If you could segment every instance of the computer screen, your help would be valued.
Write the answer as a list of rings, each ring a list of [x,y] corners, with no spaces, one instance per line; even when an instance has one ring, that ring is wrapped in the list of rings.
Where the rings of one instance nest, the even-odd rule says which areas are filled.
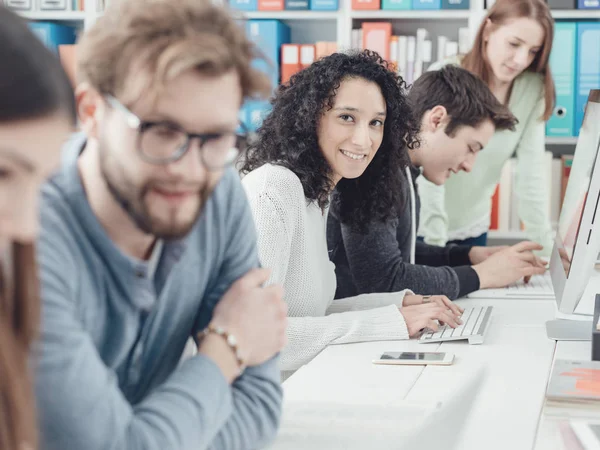
[[[577,148],[577,164],[574,164],[571,170],[559,219],[558,228],[558,236],[562,244],[559,250],[566,276],[568,277],[581,225],[581,221],[592,178],[594,168],[599,148],[598,142],[592,142],[593,135],[591,136],[581,136],[581,140],[589,137],[591,142],[587,145],[581,143]]]

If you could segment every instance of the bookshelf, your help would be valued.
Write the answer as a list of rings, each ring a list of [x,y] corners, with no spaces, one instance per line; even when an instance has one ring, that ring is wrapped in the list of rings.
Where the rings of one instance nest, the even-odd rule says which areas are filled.
[[[351,38],[352,30],[361,27],[362,23],[372,21],[382,21],[391,22],[395,34],[414,33],[417,28],[424,28],[431,31],[431,35],[452,35],[460,27],[468,27],[471,42],[486,12],[485,0],[470,0],[469,9],[463,10],[352,10],[352,0],[339,0],[339,7],[338,11],[242,11],[234,10],[234,15],[240,19],[269,19],[280,20],[291,28],[292,42],[300,44],[309,44],[318,41],[336,41],[338,49],[343,51],[351,48]],[[46,11],[18,12],[28,20],[65,22],[83,29],[90,27],[101,14],[107,0],[85,0],[85,11]],[[570,20],[600,21],[600,10],[587,10],[568,9],[564,10],[553,10],[552,14],[557,21]],[[567,152],[576,144],[577,138],[571,137],[565,138],[547,137],[546,143],[556,155]],[[226,2],[229,0],[213,0],[217,2]]]

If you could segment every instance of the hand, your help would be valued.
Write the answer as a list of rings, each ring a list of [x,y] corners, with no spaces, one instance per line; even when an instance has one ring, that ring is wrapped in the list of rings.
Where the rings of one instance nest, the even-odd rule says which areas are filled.
[[[468,255],[472,265],[479,264],[483,262],[492,255],[496,253],[505,249],[510,248],[507,246],[474,246],[470,250]]]
[[[281,286],[277,285],[262,287],[270,275],[270,271],[266,269],[253,269],[234,283],[225,294],[215,308],[212,323],[223,328],[235,336],[242,356],[248,366],[254,366],[263,363],[271,358],[283,348],[286,342],[287,307],[283,299],[283,290]]]
[[[461,316],[464,311],[464,309],[452,302],[447,296],[441,295],[433,295],[429,296],[417,295],[405,295],[403,302],[403,306],[408,306],[424,304],[429,303],[435,303],[442,307],[449,309],[457,316]]]
[[[424,328],[428,328],[434,331],[438,331],[438,321],[442,324],[446,324],[453,328],[458,326],[463,323],[459,316],[455,314],[445,306],[441,306],[437,303],[433,302],[416,305],[402,307],[401,312],[404,317],[410,337],[418,336]]]
[[[533,254],[533,251],[543,249],[542,245],[529,241],[524,241],[495,253],[483,262],[473,266],[479,277],[481,289],[492,288],[500,288],[512,284],[523,277],[527,282],[532,275],[543,274],[546,269],[546,262]]]

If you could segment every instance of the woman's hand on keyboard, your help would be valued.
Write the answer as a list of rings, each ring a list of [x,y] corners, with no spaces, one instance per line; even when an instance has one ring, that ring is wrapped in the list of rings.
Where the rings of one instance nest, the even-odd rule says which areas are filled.
[[[427,328],[433,331],[437,331],[440,324],[446,324],[454,329],[463,323],[459,316],[445,306],[441,306],[435,302],[421,304],[403,307],[399,310],[404,317],[410,337],[414,337],[419,336],[423,329]]]
[[[524,241],[495,253],[487,258],[484,262],[473,266],[479,277],[480,283],[480,289],[493,288],[503,288],[523,278],[527,279],[533,275],[542,274],[546,271],[546,263],[541,259],[534,255],[533,251],[542,249],[542,245],[528,241]]]
[[[449,309],[456,315],[460,317],[465,310],[459,306],[451,301],[447,296],[443,295],[429,295],[425,296],[421,295],[405,295],[403,302],[403,306],[407,306],[418,305],[426,303],[435,303],[442,307],[445,307]]]

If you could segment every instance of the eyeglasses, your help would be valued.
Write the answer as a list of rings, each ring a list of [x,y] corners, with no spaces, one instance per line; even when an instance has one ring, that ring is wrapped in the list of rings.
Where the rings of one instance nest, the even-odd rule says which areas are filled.
[[[203,165],[210,171],[220,170],[234,163],[240,152],[244,150],[248,139],[247,128],[241,123],[237,131],[216,133],[198,134],[189,133],[177,125],[169,122],[157,122],[143,121],[114,97],[110,95],[104,95],[106,102],[112,107],[124,113],[128,126],[137,130],[137,149],[142,159],[149,163],[163,165],[177,161],[185,155],[194,139],[198,139],[201,158]]]

